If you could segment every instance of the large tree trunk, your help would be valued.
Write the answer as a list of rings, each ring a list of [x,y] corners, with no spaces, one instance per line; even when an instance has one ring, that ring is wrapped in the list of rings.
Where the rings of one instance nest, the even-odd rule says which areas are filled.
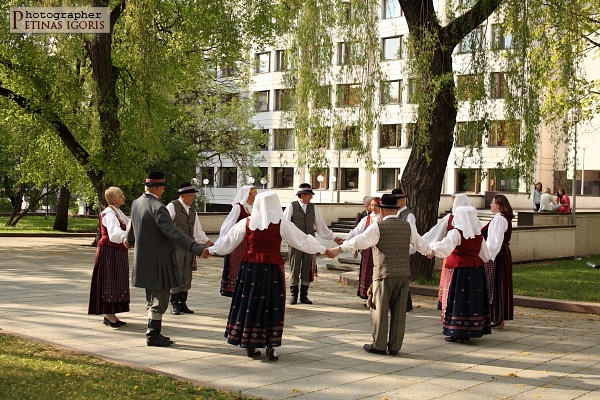
[[[60,190],[59,201],[58,200],[57,210],[53,226],[53,230],[58,231],[66,232],[68,229],[68,214],[70,202],[71,194],[69,190],[66,186],[62,186]]]

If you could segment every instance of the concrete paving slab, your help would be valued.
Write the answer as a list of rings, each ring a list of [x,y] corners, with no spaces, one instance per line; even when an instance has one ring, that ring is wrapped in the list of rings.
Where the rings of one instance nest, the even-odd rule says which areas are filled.
[[[230,300],[218,294],[222,259],[217,257],[200,261],[200,267],[194,276],[189,304],[197,313],[177,316],[166,313],[162,331],[177,342],[170,348],[152,348],[145,345],[146,314],[143,290],[132,288],[130,311],[119,316],[129,324],[117,329],[104,326],[101,317],[87,315],[89,288],[95,250],[89,246],[91,239],[78,237],[60,238],[21,238],[1,237],[0,242],[0,290],[5,301],[0,308],[4,331],[23,335],[114,361],[171,375],[200,384],[267,399],[453,399],[600,399],[600,335],[600,315],[574,313],[517,307],[514,321],[508,322],[505,330],[494,330],[494,334],[464,344],[444,342],[442,335],[437,300],[432,297],[413,295],[415,310],[408,314],[404,344],[398,357],[373,355],[362,351],[362,345],[371,341],[370,317],[354,287],[339,283],[340,272],[322,268],[309,293],[315,305],[286,306],[286,323],[279,362],[268,362],[264,354],[257,360],[248,359],[242,349],[227,344],[223,336]]]

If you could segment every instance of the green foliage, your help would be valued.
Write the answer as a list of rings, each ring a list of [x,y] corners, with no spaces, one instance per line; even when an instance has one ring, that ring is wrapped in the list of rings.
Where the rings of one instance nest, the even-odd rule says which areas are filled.
[[[5,227],[8,217],[0,217],[0,232],[15,233],[21,232],[34,233],[63,233],[52,230],[54,218],[54,216],[50,216],[50,218],[46,219],[45,214],[33,215],[28,214],[20,220],[15,227]],[[96,233],[98,226],[98,218],[88,217],[77,217],[69,219],[68,232],[77,233]]]

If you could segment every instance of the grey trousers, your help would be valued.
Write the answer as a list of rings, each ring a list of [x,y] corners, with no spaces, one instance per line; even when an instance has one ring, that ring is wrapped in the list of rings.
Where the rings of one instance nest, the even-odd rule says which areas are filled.
[[[170,293],[174,294],[182,292],[187,292],[190,290],[191,286],[193,272],[192,268],[193,262],[195,255],[183,249],[176,247],[175,250],[175,255],[182,285],[175,288],[171,288]]]
[[[162,290],[146,289],[146,295],[148,314],[148,318],[152,320],[162,320],[162,316],[168,308],[170,296],[170,293],[168,289]]]
[[[310,270],[312,266],[313,259],[313,255],[301,251],[290,246],[288,255],[290,267],[290,286],[298,286],[300,282],[305,286],[309,286],[310,282]]]
[[[406,307],[409,290],[409,284],[410,278],[385,278],[373,281],[373,288],[372,288],[374,308],[370,308],[373,342],[373,346],[378,350],[400,351],[405,333]],[[389,324],[388,321],[388,315],[390,315]]]

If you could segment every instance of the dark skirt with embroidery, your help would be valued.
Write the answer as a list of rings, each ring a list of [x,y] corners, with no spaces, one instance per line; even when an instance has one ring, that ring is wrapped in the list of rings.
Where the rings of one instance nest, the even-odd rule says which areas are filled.
[[[513,298],[512,260],[510,247],[506,245],[502,245],[501,249],[494,261],[494,282],[491,303],[491,320],[494,325],[498,324],[506,320],[513,320],[514,309]]]
[[[130,311],[129,268],[128,251],[104,245],[97,247],[97,249],[92,277],[88,310],[88,314],[94,315],[122,313]]]
[[[366,249],[362,250],[361,257],[361,262],[359,272],[359,279],[357,292],[357,296],[363,299],[367,299],[368,297],[367,292],[372,283],[373,269],[374,265],[372,251],[371,247]]]
[[[224,256],[224,265],[221,282],[220,291],[221,295],[228,297],[232,297],[236,286],[242,258],[246,254],[247,244],[245,238],[240,245],[234,249],[231,253]]]
[[[233,296],[225,333],[228,343],[246,348],[257,348],[269,346],[276,347],[281,345],[284,322],[286,289],[283,268],[274,264],[253,264],[245,261],[241,263],[239,275]]]
[[[483,266],[481,267],[467,267],[455,268],[452,272],[452,276],[442,313],[443,334],[449,336],[461,339],[470,338],[479,338],[486,334],[491,334],[490,308],[487,291],[487,284]]]

